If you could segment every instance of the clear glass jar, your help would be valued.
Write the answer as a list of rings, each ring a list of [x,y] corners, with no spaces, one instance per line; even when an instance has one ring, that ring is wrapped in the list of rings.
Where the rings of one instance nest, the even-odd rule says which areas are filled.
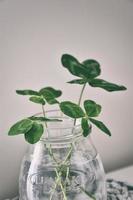
[[[19,188],[20,200],[87,200],[91,199],[102,200],[107,200],[106,194],[105,177],[103,166],[100,157],[95,148],[89,135],[86,139],[82,136],[82,132],[80,124],[73,126],[74,122],[72,119],[66,117],[61,115],[59,111],[52,111],[47,113],[48,117],[61,119],[63,122],[51,122],[47,123],[47,129],[45,126],[45,132],[43,136],[39,142],[34,145],[29,145],[31,146],[29,152],[25,156],[22,162],[19,181]]]

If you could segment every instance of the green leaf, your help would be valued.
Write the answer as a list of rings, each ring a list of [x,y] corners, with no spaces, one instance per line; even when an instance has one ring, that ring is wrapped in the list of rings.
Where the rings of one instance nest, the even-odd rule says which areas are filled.
[[[51,104],[60,103],[54,98],[56,98],[60,97],[62,93],[61,90],[57,90],[51,87],[44,87],[46,88],[42,88],[39,92],[45,99],[49,104]]]
[[[69,101],[65,101],[60,103],[60,108],[63,113],[68,116],[72,118],[76,118],[74,119],[84,117],[85,115],[84,111],[83,111],[81,107],[76,104]]]
[[[76,76],[84,78],[88,78],[89,77],[89,73],[87,69],[88,68],[84,68],[86,67],[80,63],[79,62],[76,58],[68,54],[64,54],[61,59],[62,65],[69,70],[70,73]]]
[[[90,81],[89,80],[89,84],[93,87],[99,87],[104,89],[110,92],[115,91],[126,90],[126,87],[121,85],[119,85],[112,83],[106,81],[101,79],[94,79]]]
[[[83,63],[82,63],[85,67],[87,70],[89,74],[89,78],[91,78],[91,79],[96,77],[100,75],[101,72],[100,65],[97,61],[92,59],[88,59],[88,60],[83,61]]]
[[[86,118],[82,118],[81,122],[81,126],[83,131],[83,136],[86,137],[91,133],[91,128],[88,123],[88,119]]]
[[[33,122],[32,128],[27,132],[25,134],[25,138],[28,143],[33,144],[34,144],[39,141],[43,133],[43,125],[41,124],[36,123],[38,122]]]
[[[100,105],[95,103],[94,101],[90,100],[85,100],[84,102],[84,106],[86,113],[89,117],[96,117],[100,114],[101,110],[101,106]]]
[[[77,79],[73,80],[66,83],[75,84],[80,84],[81,85],[86,83],[88,81],[85,79]]]
[[[59,122],[63,120],[51,118],[41,117],[37,117],[33,116],[28,118],[34,121],[41,121],[54,122]]]
[[[111,133],[109,129],[105,126],[103,122],[96,120],[92,118],[89,118],[90,121],[94,124],[101,130],[108,135],[111,136]]]
[[[28,90],[30,89],[26,90],[16,90],[16,93],[20,95],[33,95],[40,96],[39,92],[32,90]]]
[[[42,104],[40,105],[45,105],[45,101],[44,101],[43,97],[39,96],[33,96],[29,98],[29,100],[35,103]]]
[[[42,88],[39,92],[40,94],[47,98],[52,98],[50,99],[54,98],[53,99],[61,96],[62,92],[61,90],[57,90],[51,87],[44,87],[46,88]]]
[[[64,54],[61,59],[62,65],[69,70],[70,73],[76,76],[81,77],[85,79],[91,79],[96,77],[100,75],[101,72],[100,65],[96,60],[90,59],[86,60],[82,63],[79,62],[76,58],[71,55],[67,54]],[[76,83],[81,84],[82,83],[80,83],[76,81],[76,82],[75,81],[71,83]]]
[[[13,125],[10,129],[8,133],[8,135],[14,135],[23,134],[30,130],[32,126],[33,122],[29,119],[24,119],[20,121],[19,121]]]
[[[60,104],[58,103],[60,102],[55,99],[47,99],[47,102],[52,105],[53,104]]]

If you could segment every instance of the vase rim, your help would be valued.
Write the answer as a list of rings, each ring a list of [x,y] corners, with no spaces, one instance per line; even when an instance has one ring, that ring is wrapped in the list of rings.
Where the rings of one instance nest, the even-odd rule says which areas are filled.
[[[69,117],[63,114],[62,116],[56,116],[50,117],[52,116],[49,117],[50,116],[45,116],[47,117],[50,119],[55,119],[55,117],[56,117],[61,120],[61,119],[63,120],[61,121],[55,121],[51,122],[49,121],[45,121],[49,124],[50,123],[55,123],[59,124],[60,123],[64,123],[64,127],[49,127],[45,129],[71,129],[75,127],[76,128],[81,127],[81,123],[77,123],[79,120],[80,119],[76,119],[77,122],[76,123],[74,126],[73,122],[74,124],[74,118]],[[46,110],[45,113],[49,113],[47,114],[54,112],[58,112],[61,110],[57,109],[52,109],[54,110]],[[70,125],[66,127],[65,122],[66,121],[62,121],[65,120],[67,121],[68,119],[71,124],[72,122],[72,125]],[[43,112],[38,112],[40,113],[37,113],[33,116],[43,116]],[[46,122],[41,122],[44,123]]]
[[[59,109],[54,109],[52,110],[47,110],[45,111],[46,117],[51,118],[55,118],[62,119],[62,121],[50,122],[47,123],[48,127],[45,127],[45,133],[42,137],[41,140],[50,141],[54,141],[54,142],[58,141],[69,140],[73,140],[82,136],[82,130],[80,122],[79,124],[80,120],[78,119],[77,118],[76,123],[74,126],[74,119],[67,116],[62,113],[61,113]],[[37,113],[36,116],[41,116],[44,114],[41,112],[39,113]],[[45,123],[46,122],[42,122],[44,126]],[[54,112],[54,116],[53,114]]]

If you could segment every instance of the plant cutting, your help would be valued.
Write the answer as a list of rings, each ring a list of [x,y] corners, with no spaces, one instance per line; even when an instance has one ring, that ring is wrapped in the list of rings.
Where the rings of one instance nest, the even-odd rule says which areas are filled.
[[[62,66],[68,70],[72,75],[78,77],[78,80],[77,78],[68,82],[70,84],[77,84],[82,86],[77,103],[67,100],[61,102],[58,98],[62,95],[62,91],[49,86],[48,87],[44,87],[38,91],[29,89],[21,90],[16,90],[16,94],[28,96],[30,101],[40,105],[41,109],[41,114],[34,114],[18,121],[9,130],[8,135],[12,136],[16,135],[23,134],[26,141],[31,144],[36,144],[32,153],[33,159],[29,161],[29,166],[27,172],[20,177],[25,177],[25,183],[20,183],[20,191],[24,186],[24,189],[20,196],[20,200],[39,200],[43,199],[48,200],[71,200],[73,199],[78,200],[80,199],[85,200],[89,199],[104,200],[106,199],[106,193],[104,176],[104,172],[101,166],[101,161],[97,154],[96,150],[92,144],[92,142],[88,143],[92,131],[93,125],[109,136],[111,136],[111,132],[104,123],[96,118],[100,115],[102,108],[98,103],[90,99],[83,99],[83,95],[88,86],[101,88],[109,92],[126,90],[126,86],[115,84],[99,78],[97,78],[101,73],[101,69],[100,64],[96,60],[90,59],[80,62],[74,57],[68,54],[64,54],[61,58]],[[48,112],[45,108],[46,104],[52,105],[57,104],[57,110],[55,115],[55,111]]]

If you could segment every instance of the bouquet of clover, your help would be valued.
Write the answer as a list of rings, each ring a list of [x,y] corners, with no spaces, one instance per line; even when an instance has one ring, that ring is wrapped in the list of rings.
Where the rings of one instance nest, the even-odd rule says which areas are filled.
[[[74,57],[68,54],[63,54],[61,60],[62,64],[70,73],[79,78],[68,82],[68,83],[73,84],[80,84],[82,87],[79,97],[78,104],[70,101],[64,101],[60,102],[60,101],[56,99],[62,95],[62,91],[54,89],[53,87],[45,87],[37,91],[27,89],[25,90],[16,90],[16,93],[20,95],[28,95],[30,101],[41,105],[43,114],[40,118],[36,115],[31,116],[23,119],[14,124],[10,129],[8,133],[11,136],[20,134],[24,134],[25,140],[29,143],[33,144],[39,141],[41,137],[45,130],[44,125],[43,127],[42,122],[44,122],[47,128],[47,122],[58,121],[62,121],[58,119],[48,118],[45,113],[45,105],[48,104],[52,105],[57,104],[62,113],[69,117],[74,119],[74,126],[76,123],[76,119],[81,119],[81,123],[82,133],[85,138],[90,134],[92,125],[93,123],[97,127],[102,131],[111,137],[111,131],[106,127],[104,123],[96,119],[99,115],[101,111],[102,106],[98,104],[94,101],[89,99],[83,101],[83,107],[81,107],[82,96],[86,86],[97,87],[101,88],[109,92],[117,91],[126,90],[125,86],[114,84],[102,79],[96,78],[101,74],[101,70],[100,65],[96,60],[90,59],[85,60],[81,63]]]

